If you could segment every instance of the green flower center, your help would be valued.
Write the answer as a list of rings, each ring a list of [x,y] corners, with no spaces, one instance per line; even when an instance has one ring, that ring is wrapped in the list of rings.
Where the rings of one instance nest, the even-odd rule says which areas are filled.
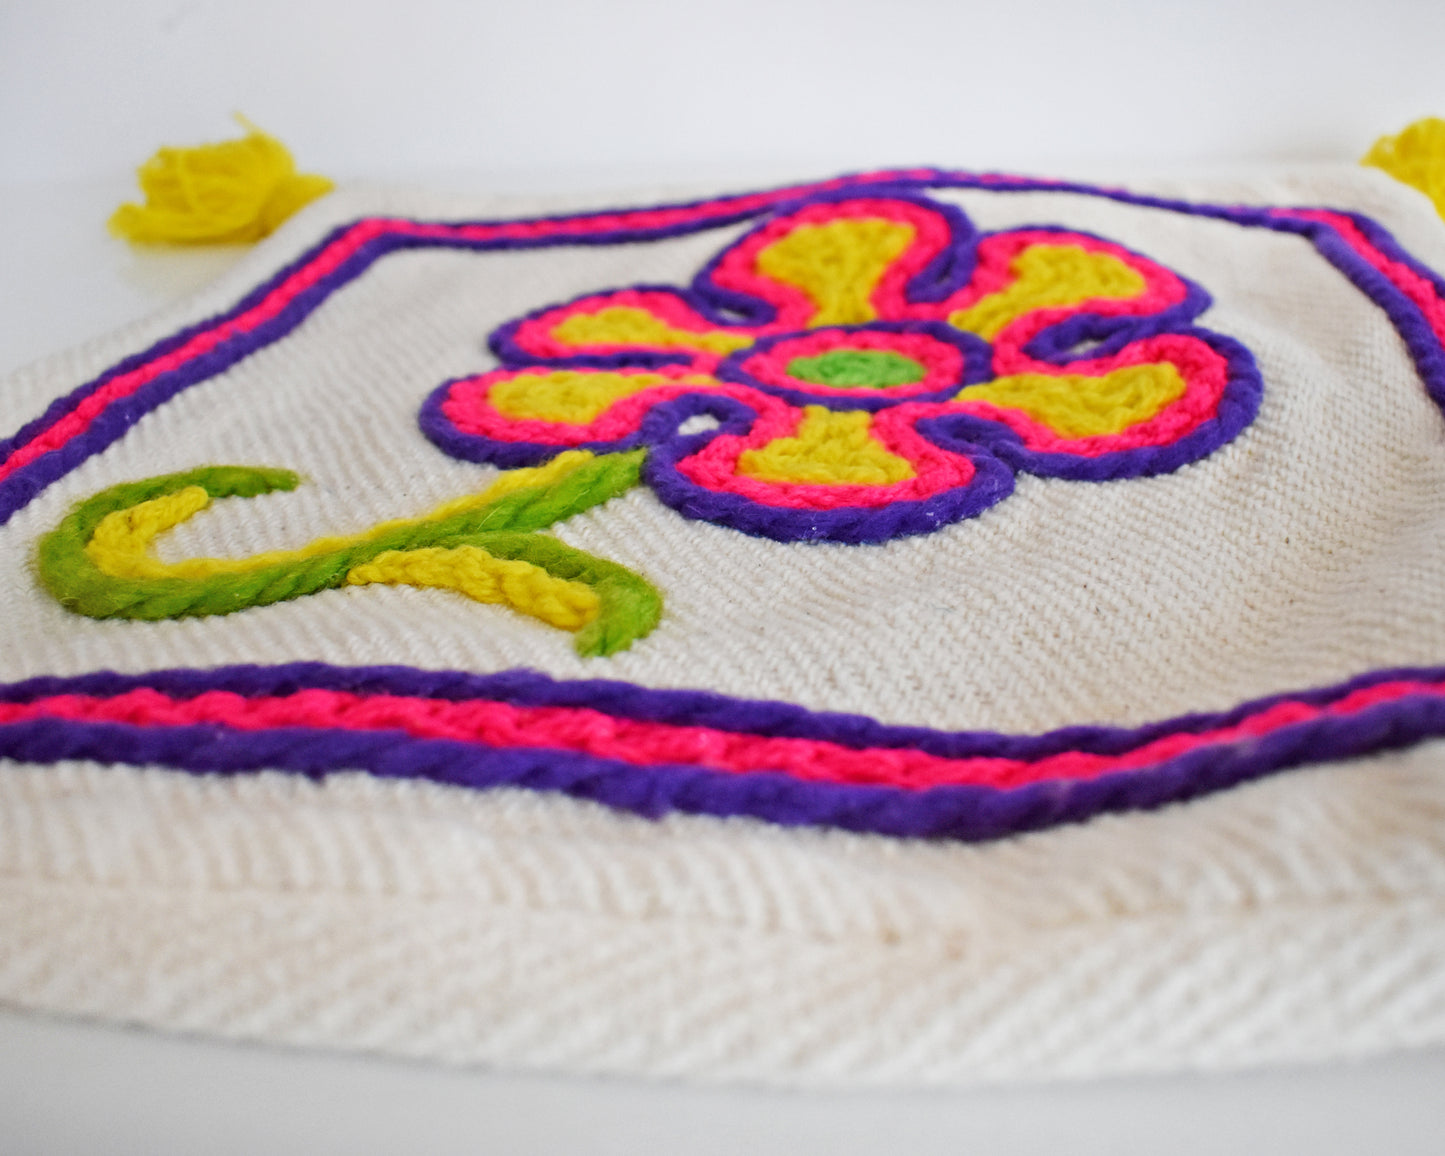
[[[787,364],[786,371],[791,377],[814,384],[840,388],[885,388],[919,382],[927,375],[925,367],[913,359],[891,351],[878,350],[836,349],[817,356],[795,358]]]

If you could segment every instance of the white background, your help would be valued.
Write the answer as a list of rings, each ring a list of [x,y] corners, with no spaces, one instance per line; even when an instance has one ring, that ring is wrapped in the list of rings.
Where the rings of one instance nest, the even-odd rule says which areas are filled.
[[[7,2],[0,18],[0,152],[12,180],[74,179],[128,168],[160,142],[202,141],[226,130],[225,115],[235,108],[284,137],[311,166],[339,176],[477,171],[530,187],[746,177],[763,169],[809,172],[903,162],[975,167],[1106,167],[1121,161],[1352,160],[1377,134],[1441,104],[1445,8],[1434,0],[1221,0],[1215,3],[1144,0],[960,2],[956,0],[717,0],[709,4],[647,0],[531,0],[527,3],[148,0],[117,5]]]
[[[232,253],[137,254],[104,234],[103,218],[133,191],[129,171],[160,143],[187,144],[228,136],[237,110],[286,140],[305,168],[333,176],[492,191],[576,192],[704,183],[727,187],[900,163],[1087,176],[1352,161],[1380,134],[1428,112],[1445,116],[1445,5],[1438,0],[1243,0],[1190,4],[1156,0],[947,3],[939,0],[665,3],[658,0],[538,0],[525,4],[140,1],[123,4],[0,3],[0,373],[143,315],[217,275]],[[944,1096],[789,1096],[489,1075],[172,1040],[12,1015],[0,1015],[0,1149],[17,1152],[378,1151],[772,1152],[837,1151],[1157,1152],[1439,1152],[1445,1057],[1438,1053],[1306,1071]]]

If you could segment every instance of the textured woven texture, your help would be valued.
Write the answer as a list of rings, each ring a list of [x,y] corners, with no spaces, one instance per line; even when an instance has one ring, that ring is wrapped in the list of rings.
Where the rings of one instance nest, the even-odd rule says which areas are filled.
[[[168,315],[17,375],[2,388],[17,433],[0,458],[0,744],[0,998],[19,1005],[248,1038],[515,1066],[791,1082],[943,1083],[1307,1060],[1445,1042],[1445,445],[1445,230],[1425,199],[1376,173],[1134,194],[915,171],[656,209],[586,215],[343,192],[312,205],[209,292]]]

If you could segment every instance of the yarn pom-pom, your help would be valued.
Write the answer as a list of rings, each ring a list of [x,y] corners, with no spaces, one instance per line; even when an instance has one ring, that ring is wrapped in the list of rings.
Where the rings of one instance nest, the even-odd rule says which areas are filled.
[[[1381,137],[1362,160],[1362,164],[1378,167],[1398,180],[1423,192],[1431,199],[1440,215],[1445,218],[1445,120],[1431,116],[1412,123],[1397,135]]]
[[[147,203],[122,205],[109,220],[111,231],[133,242],[191,244],[253,242],[269,234],[300,208],[335,187],[325,176],[297,173],[292,156],[281,142],[237,116],[247,133],[242,139],[188,148],[161,147],[137,172]]]

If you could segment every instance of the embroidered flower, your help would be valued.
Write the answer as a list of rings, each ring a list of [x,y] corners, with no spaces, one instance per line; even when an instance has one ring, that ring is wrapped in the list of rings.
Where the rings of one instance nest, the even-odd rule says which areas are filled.
[[[569,448],[599,453],[648,447],[643,477],[663,501],[683,514],[774,539],[876,542],[923,532],[980,513],[1012,492],[1016,472],[1092,481],[1168,472],[1209,454],[1248,426],[1258,408],[1261,381],[1249,352],[1228,338],[1191,325],[1211,300],[1201,288],[1154,261],[1099,237],[1055,227],[1028,227],[980,235],[959,208],[899,190],[816,196],[782,207],[718,254],[687,287],[640,286],[593,294],[540,310],[500,327],[490,339],[501,368],[441,385],[421,411],[424,433],[452,456],[506,466],[535,465]]]

